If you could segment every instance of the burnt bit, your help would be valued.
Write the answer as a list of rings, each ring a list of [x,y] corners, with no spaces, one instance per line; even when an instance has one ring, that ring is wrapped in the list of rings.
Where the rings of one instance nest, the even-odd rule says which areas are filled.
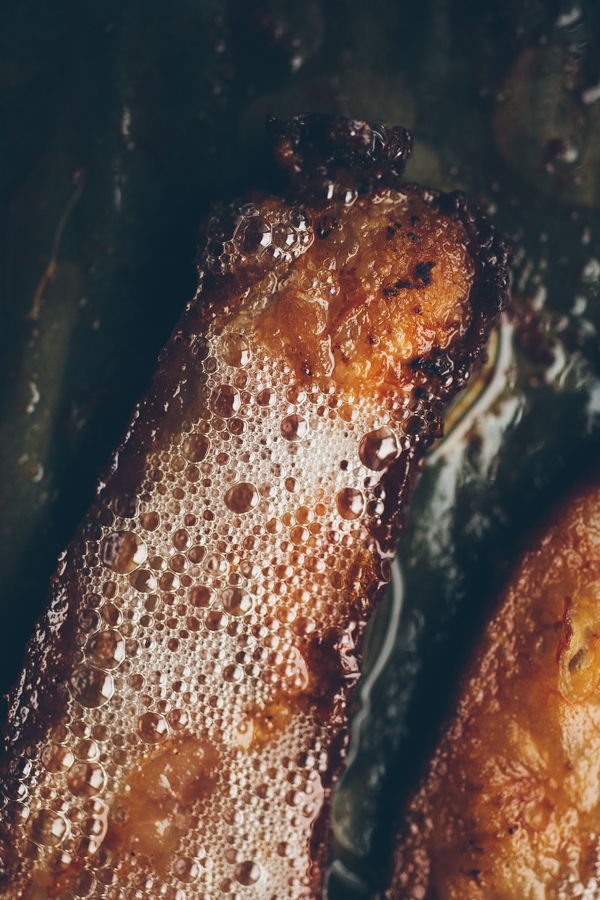
[[[419,238],[414,232],[410,231],[408,232],[407,233],[407,237],[410,239],[412,243],[417,243],[419,240]]]
[[[301,650],[306,661],[309,677],[309,685],[303,697],[314,710],[319,721],[329,727],[343,725],[347,717],[347,709],[350,691],[352,693],[360,674],[360,660],[353,633],[356,626],[356,622],[350,622],[346,627],[330,628],[321,636],[313,636]]]
[[[386,240],[391,240],[402,227],[402,223],[394,221],[392,224],[387,226],[387,231]],[[411,221],[417,220],[420,218],[417,216],[412,216]]]
[[[414,369],[418,369],[432,377],[442,378],[448,375],[453,371],[454,365],[452,360],[445,351],[434,351],[427,357],[416,357],[411,364]]]
[[[412,136],[408,130],[400,126],[390,127],[342,117],[317,114],[300,114],[281,122],[271,115],[267,119],[267,131],[274,145],[277,163],[288,172],[295,183],[303,187],[311,187],[310,181],[317,176],[321,179],[346,180],[348,172],[360,175],[359,189],[365,193],[378,183],[393,186],[400,185],[403,171],[412,151]]]
[[[326,239],[333,231],[339,227],[339,221],[335,218],[324,216],[317,226],[316,230],[317,236],[321,239]]]
[[[429,262],[419,262],[416,267],[416,277],[421,281],[423,286],[429,286],[432,282],[432,270],[435,265],[435,262],[431,261]]]
[[[400,280],[395,283],[395,288],[399,290],[402,289],[412,289],[413,284],[410,280],[406,279],[404,280]]]
[[[467,248],[475,267],[475,275],[469,298],[469,303],[473,314],[471,322],[462,340],[452,345],[444,352],[430,355],[427,368],[423,362],[418,365],[425,379],[427,375],[432,379],[439,400],[444,402],[464,386],[475,363],[481,356],[491,329],[508,302],[509,270],[513,255],[511,245],[478,207],[470,204],[463,192],[441,193],[427,192],[430,202],[444,214],[460,220],[465,228],[468,240]],[[452,363],[452,368],[437,361],[445,358]],[[444,384],[434,382],[439,378],[444,379]]]

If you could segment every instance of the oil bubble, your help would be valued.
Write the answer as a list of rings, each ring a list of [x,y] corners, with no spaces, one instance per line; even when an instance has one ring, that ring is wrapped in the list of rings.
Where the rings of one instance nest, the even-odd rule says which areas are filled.
[[[102,616],[106,623],[113,626],[118,625],[122,618],[121,612],[117,606],[111,602],[107,602],[102,608]]]
[[[105,774],[103,769],[98,763],[90,762],[83,762],[73,766],[69,771],[67,775],[67,784],[72,794],[77,797],[92,797],[98,794],[103,790],[105,783]]]
[[[50,809],[42,808],[34,815],[30,819],[27,824],[27,833],[30,839],[39,846],[50,847],[58,846],[66,836],[68,831],[68,826],[66,820],[58,813]]]
[[[241,238],[241,244],[242,248],[246,253],[253,254],[258,254],[271,243],[271,229],[269,223],[265,220],[259,217],[252,217],[247,223],[238,233]]]
[[[175,574],[171,572],[163,573],[159,579],[158,584],[161,590],[167,591],[171,591],[176,590],[179,586],[179,577]]]
[[[223,672],[223,676],[225,681],[232,683],[240,682],[243,678],[243,672],[242,668],[238,665],[230,665],[226,666]]]
[[[426,422],[421,416],[413,415],[408,418],[404,423],[403,427],[404,433],[411,436],[415,436],[420,434],[426,429]]]
[[[396,436],[390,428],[382,427],[363,436],[359,446],[359,456],[362,463],[369,469],[373,471],[380,471],[387,467],[398,456],[399,448]]]
[[[147,743],[153,744],[162,743],[168,736],[169,731],[167,722],[165,718],[155,713],[148,712],[142,715],[138,720],[138,733],[142,739]]]
[[[54,744],[45,746],[41,755],[41,762],[48,772],[56,773],[68,770],[75,760],[72,752],[68,748]]]
[[[272,239],[275,246],[283,250],[288,250],[294,246],[297,239],[295,229],[290,225],[282,223],[273,228],[272,235]]]
[[[294,414],[284,418],[281,423],[281,434],[284,439],[291,442],[295,441],[299,441],[306,437],[308,430],[308,423],[305,418],[296,414]]]
[[[200,563],[206,554],[206,549],[200,545],[196,545],[190,549],[188,553],[188,557],[193,564],[197,564]]]
[[[291,225],[295,227],[299,231],[308,231],[311,223],[310,217],[306,211],[299,207],[294,207],[287,216],[287,218]]]
[[[95,876],[90,871],[80,871],[75,874],[70,886],[71,893],[77,898],[83,898],[88,896],[95,886]]]
[[[343,404],[339,411],[339,414],[342,420],[349,423],[354,422],[358,419],[358,411],[355,407],[348,404]]]
[[[146,543],[136,534],[129,531],[114,532],[105,539],[102,545],[101,557],[104,565],[120,574],[130,573],[143,563],[147,554]]]
[[[258,404],[262,407],[268,407],[274,405],[276,399],[276,395],[274,391],[270,389],[266,388],[257,394],[256,400]]]
[[[241,397],[239,391],[234,387],[228,384],[222,384],[212,394],[210,405],[213,412],[224,418],[230,418],[240,409],[241,403]]]
[[[160,520],[159,514],[156,512],[148,512],[150,513],[143,514],[140,518],[140,523],[143,529],[149,531],[154,531],[158,527]]]
[[[193,859],[186,857],[182,857],[177,859],[174,866],[174,873],[178,880],[184,883],[191,883],[198,877],[199,871],[198,865]]]
[[[236,484],[226,492],[224,499],[226,506],[233,512],[239,514],[248,512],[257,506],[259,501],[259,494],[256,488],[253,484],[246,482],[241,482]]]
[[[187,530],[182,528],[176,531],[173,536],[173,543],[176,548],[181,551],[188,549],[191,543],[191,539]]]
[[[92,740],[86,739],[81,741],[80,741],[76,748],[75,752],[78,759],[83,760],[90,760],[96,757],[99,751],[98,745]]]
[[[84,707],[92,709],[101,707],[111,698],[114,692],[114,684],[112,676],[106,672],[91,666],[82,666],[75,669],[70,679],[70,688],[74,699]]]
[[[294,526],[290,532],[290,536],[292,540],[295,545],[302,545],[308,540],[309,536],[309,530],[302,526]]]
[[[129,580],[131,585],[138,591],[142,593],[150,593],[156,590],[157,585],[157,581],[153,573],[148,570],[141,569],[131,575]]]
[[[232,587],[224,590],[221,595],[221,598],[225,611],[234,616],[243,616],[252,610],[253,604],[252,598],[247,592],[240,588]]]
[[[233,434],[237,436],[241,435],[246,429],[246,423],[241,419],[237,418],[233,418],[229,420],[228,427],[229,431]]]
[[[341,517],[347,520],[353,520],[357,519],[362,515],[364,508],[364,498],[361,492],[353,488],[344,488],[337,493],[336,500],[337,507]]]
[[[187,460],[193,463],[203,461],[208,452],[210,446],[210,442],[208,438],[201,434],[195,433],[188,436],[183,443],[182,451]]]
[[[252,860],[248,860],[241,863],[236,867],[235,874],[236,879],[241,885],[248,886],[255,884],[261,878],[261,869],[259,865]]]
[[[204,570],[213,576],[225,574],[228,570],[228,562],[219,554],[215,553],[207,557],[204,563]]]
[[[189,597],[190,601],[195,608],[205,608],[210,605],[212,594],[211,590],[205,586],[195,586],[190,590]]]
[[[87,653],[92,663],[100,668],[107,669],[111,669],[117,667],[123,660],[125,656],[125,644],[123,639],[119,632],[115,630],[108,630],[99,633],[90,638],[87,645]]]
[[[183,554],[175,554],[171,559],[169,563],[170,568],[179,574],[181,574],[188,570],[188,561]]]
[[[288,401],[293,404],[298,405],[304,402],[306,398],[306,392],[298,385],[294,384],[289,387],[286,394]]]
[[[216,610],[212,610],[208,615],[206,619],[206,628],[210,631],[214,632],[222,630],[226,627],[228,621],[228,617],[227,615]]]
[[[168,721],[170,726],[175,729],[184,728],[189,724],[189,716],[186,710],[178,708],[174,708],[168,715]]]
[[[223,336],[219,344],[219,350],[224,362],[232,367],[241,368],[248,364],[251,358],[250,345],[246,338],[242,335],[235,333],[229,333]]]

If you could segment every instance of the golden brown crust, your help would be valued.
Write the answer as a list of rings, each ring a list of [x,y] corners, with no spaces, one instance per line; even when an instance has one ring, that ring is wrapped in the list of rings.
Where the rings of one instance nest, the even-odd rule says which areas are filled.
[[[597,895],[597,882],[600,782],[600,669],[598,604],[600,577],[600,488],[593,486],[568,503],[520,561],[504,593],[498,611],[486,629],[473,662],[467,671],[454,713],[447,724],[426,776],[406,811],[397,849],[393,881],[385,896],[392,900],[475,900],[507,900],[518,897],[563,898]]]
[[[36,900],[93,883],[98,898],[144,891],[178,900],[244,888],[246,898],[317,896],[325,865],[328,795],[344,755],[348,700],[358,676],[358,644],[368,616],[389,576],[389,563],[416,463],[439,429],[438,404],[462,384],[506,295],[508,250],[491,226],[459,196],[447,198],[410,185],[400,192],[386,182],[397,177],[397,152],[367,154],[367,165],[357,167],[345,150],[333,156],[355,193],[321,201],[305,191],[292,202],[266,196],[219,212],[208,221],[201,285],[160,359],[159,370],[99,488],[96,502],[65,555],[53,582],[50,607],[33,637],[20,683],[12,694],[3,772],[8,792],[2,823],[0,880],[6,899]],[[333,131],[339,139],[356,125],[337,120]],[[305,303],[316,303],[324,317],[301,311]],[[311,136],[310,165],[319,156]],[[333,215],[341,227],[324,227]],[[321,351],[327,340],[332,359]]]

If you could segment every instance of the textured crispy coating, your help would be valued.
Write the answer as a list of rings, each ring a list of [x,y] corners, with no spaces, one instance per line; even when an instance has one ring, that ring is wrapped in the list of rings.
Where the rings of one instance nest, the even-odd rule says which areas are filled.
[[[447,197],[397,182],[411,142],[403,129],[382,130],[348,120],[302,117],[272,128],[278,156],[291,161],[299,181],[289,198],[257,196],[242,206],[222,206],[206,223],[199,289],[162,355],[152,389],[136,410],[129,430],[99,486],[96,502],[60,562],[47,611],[35,631],[19,683],[11,695],[3,767],[5,802],[0,825],[0,883],[5,900],[77,897],[188,900],[219,897],[288,900],[319,896],[326,860],[328,797],[345,752],[348,701],[359,672],[358,647],[366,619],[384,588],[411,479],[423,450],[440,432],[439,404],[463,384],[506,297],[508,252],[502,237],[460,196]]]
[[[513,900],[517,898],[594,898],[598,896],[598,836],[600,829],[600,488],[593,486],[566,504],[518,564],[501,599],[499,609],[486,628],[475,657],[466,674],[457,705],[444,730],[426,776],[405,812],[397,850],[392,884],[385,896],[391,900]]]

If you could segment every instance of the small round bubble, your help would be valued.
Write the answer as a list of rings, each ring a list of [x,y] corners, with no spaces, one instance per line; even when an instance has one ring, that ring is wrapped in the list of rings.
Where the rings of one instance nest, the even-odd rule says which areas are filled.
[[[219,352],[225,363],[235,368],[240,368],[244,367],[250,362],[251,356],[251,351],[249,341],[242,335],[235,333],[229,333],[223,336],[219,344]]]
[[[384,427],[368,433],[362,438],[359,447],[359,456],[363,464],[372,471],[380,471],[384,469],[398,456],[399,448],[397,437],[391,429]]]
[[[248,512],[257,506],[259,501],[259,494],[257,489],[253,484],[246,482],[240,482],[227,491],[224,498],[225,504],[232,512],[240,514]]]
[[[117,573],[126,574],[133,571],[145,561],[147,553],[146,544],[139,535],[129,531],[111,533],[104,541],[101,550],[101,557],[103,564]]]
[[[365,504],[364,497],[361,491],[351,488],[344,488],[336,495],[336,502],[339,513],[341,517],[347,520],[353,520],[357,519],[362,515]]]
[[[70,680],[70,686],[73,698],[84,707],[91,709],[99,708],[109,701],[114,692],[114,684],[112,676],[108,673],[92,666],[83,666],[75,669]]]

